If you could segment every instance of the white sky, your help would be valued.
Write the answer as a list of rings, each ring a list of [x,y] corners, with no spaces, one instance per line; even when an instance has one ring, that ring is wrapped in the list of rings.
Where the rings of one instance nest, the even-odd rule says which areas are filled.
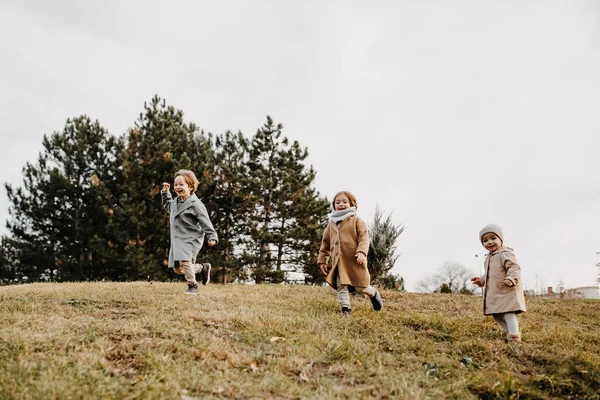
[[[593,285],[598,274],[600,239],[600,7],[599,1],[317,1],[208,1],[0,0],[0,177],[0,181],[20,185],[22,166],[38,157],[43,134],[63,129],[66,118],[88,114],[117,136],[132,125],[148,100],[156,93],[184,112],[187,120],[214,134],[238,129],[251,136],[264,122],[267,114],[285,125],[284,134],[309,149],[309,161],[318,173],[315,185],[328,198],[341,189],[353,190],[359,201],[359,215],[369,222],[377,203],[407,229],[398,242],[402,254],[394,270],[405,278],[408,290],[415,290],[419,280],[434,272],[444,261],[456,261],[477,272],[484,250],[478,242],[478,231],[489,222],[503,226],[507,245],[516,249],[526,289],[556,285],[561,278],[567,287]],[[8,218],[8,201],[3,187],[0,193],[0,221]]]

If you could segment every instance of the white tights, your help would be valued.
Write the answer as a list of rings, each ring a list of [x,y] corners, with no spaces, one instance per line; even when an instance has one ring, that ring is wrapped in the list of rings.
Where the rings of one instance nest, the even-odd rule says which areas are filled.
[[[512,335],[516,335],[519,334],[519,327],[517,318],[515,313],[503,313],[501,314],[493,314],[494,319],[500,326],[504,331]]]

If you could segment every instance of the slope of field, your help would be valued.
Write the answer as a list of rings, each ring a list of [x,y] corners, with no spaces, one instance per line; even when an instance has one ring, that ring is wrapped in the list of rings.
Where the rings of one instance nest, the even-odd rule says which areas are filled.
[[[201,287],[199,296],[184,296],[184,283],[62,283],[0,287],[0,399],[112,399],[275,398],[381,398],[438,399],[451,398],[567,398],[600,399],[600,301],[527,298],[529,312],[520,316],[524,343],[520,348],[509,348],[492,319],[481,314],[480,298],[472,296],[412,294],[384,291],[384,311],[374,312],[368,299],[354,297],[352,316],[340,316],[334,290],[324,287],[273,285],[258,286],[216,285]]]

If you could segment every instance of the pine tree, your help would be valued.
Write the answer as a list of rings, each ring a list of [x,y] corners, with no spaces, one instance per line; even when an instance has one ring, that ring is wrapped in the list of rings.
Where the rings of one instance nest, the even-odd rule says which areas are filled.
[[[115,212],[111,227],[118,239],[112,244],[114,251],[121,255],[122,267],[121,279],[164,279],[168,277],[167,262],[169,246],[169,215],[162,207],[160,193],[162,182],[173,182],[175,172],[180,169],[191,169],[201,182],[196,193],[200,199],[213,187],[212,178],[209,173],[214,160],[209,141],[195,124],[186,124],[183,119],[183,112],[168,105],[156,95],[149,104],[144,104],[144,112],[140,114],[134,128],[130,129],[126,138],[126,148],[119,157],[123,170],[122,185],[118,208]]]
[[[325,282],[325,278],[322,274],[319,266],[317,262],[318,254],[320,248],[323,232],[328,223],[328,212],[330,209],[330,202],[325,199],[318,198],[318,194],[311,188],[306,196],[309,201],[306,201],[303,211],[304,214],[305,228],[299,231],[305,233],[303,237],[305,245],[303,249],[303,270],[305,282],[311,284],[317,284]]]
[[[257,283],[266,282],[280,282],[284,280],[287,272],[303,272],[307,264],[314,262],[315,250],[315,243],[319,241],[324,226],[322,216],[327,213],[328,202],[310,187],[316,175],[312,167],[307,169],[304,162],[308,155],[307,150],[301,148],[298,142],[289,143],[288,139],[282,136],[282,124],[275,125],[269,116],[267,122],[256,133],[249,144],[248,151],[249,156],[248,165],[250,173],[250,194],[253,207],[249,225],[250,231],[248,253],[248,259],[254,266],[254,278]]]
[[[394,225],[390,214],[385,218],[382,211],[377,204],[374,216],[373,221],[368,228],[370,240],[370,245],[368,255],[368,264],[372,282],[377,283],[383,278],[389,275],[389,271],[393,268],[399,256],[397,253],[397,240],[406,228],[402,225]]]
[[[2,236],[0,239],[0,284],[5,284],[13,282],[20,279],[19,272],[19,258],[17,249],[12,239],[7,236]]]
[[[12,236],[12,243],[18,251],[20,274],[36,281],[43,274],[52,274],[56,269],[59,275],[53,278],[63,280],[95,279],[112,262],[99,256],[109,236],[107,229],[108,216],[106,211],[112,208],[115,200],[113,191],[116,171],[116,156],[121,144],[95,121],[85,115],[71,120],[67,120],[64,130],[43,138],[43,149],[36,163],[27,163],[23,170],[23,186],[15,189],[9,184],[5,185],[11,206],[9,210],[10,219],[7,225]]]
[[[397,290],[401,292],[406,292],[405,287],[404,278],[398,275],[389,273],[378,280],[382,288],[387,289]]]
[[[213,176],[214,180],[210,198],[206,204],[207,208],[215,210],[212,222],[219,235],[219,245],[208,260],[213,264],[212,272],[214,281],[225,283],[238,279],[243,280],[247,278],[240,256],[240,248],[242,237],[247,234],[247,219],[249,215],[248,176],[248,169],[246,163],[246,155],[247,141],[239,131],[236,135],[228,131],[224,134],[217,135],[214,142],[215,160]]]

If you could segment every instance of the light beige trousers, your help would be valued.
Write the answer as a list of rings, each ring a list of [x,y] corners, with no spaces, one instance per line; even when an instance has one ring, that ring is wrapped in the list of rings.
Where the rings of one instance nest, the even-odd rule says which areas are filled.
[[[340,285],[339,275],[336,275],[337,296],[339,304],[342,308],[346,308],[351,309],[350,302],[350,297],[348,287],[348,285]],[[371,297],[375,295],[375,290],[372,286],[362,287],[358,286],[354,286],[357,293],[361,294],[365,294]]]
[[[203,264],[194,264],[189,261],[179,261],[178,265],[174,267],[174,272],[177,274],[184,275],[185,278],[188,284],[197,284],[196,277],[196,273],[200,272],[203,268]]]

